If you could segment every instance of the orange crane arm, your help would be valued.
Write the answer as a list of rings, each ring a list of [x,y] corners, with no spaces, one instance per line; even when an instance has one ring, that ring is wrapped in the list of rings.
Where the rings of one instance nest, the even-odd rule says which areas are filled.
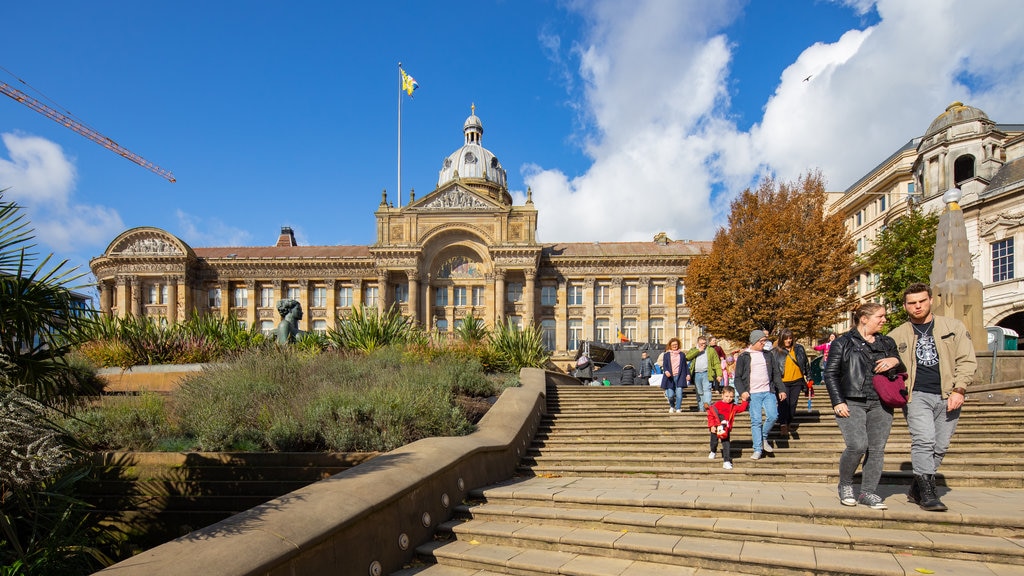
[[[49,107],[28,95],[0,81],[0,92],[64,126],[131,161],[159,175],[172,183],[176,181],[171,172],[163,169],[121,146],[111,139],[67,116]]]

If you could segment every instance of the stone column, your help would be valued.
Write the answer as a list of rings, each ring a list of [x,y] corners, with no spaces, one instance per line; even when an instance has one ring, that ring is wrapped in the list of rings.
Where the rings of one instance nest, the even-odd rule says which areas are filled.
[[[115,300],[114,304],[117,309],[117,315],[119,318],[123,318],[127,316],[129,312],[129,301],[130,295],[128,291],[128,282],[127,277],[119,275],[115,280],[116,285],[115,292]]]
[[[611,314],[610,323],[612,324],[609,329],[613,331],[621,330],[623,314],[623,288],[625,284],[623,277],[612,277],[611,282],[610,296]],[[614,332],[610,335],[610,339],[613,343],[618,341],[618,335]]]
[[[247,301],[245,313],[245,322],[247,328],[251,328],[256,325],[257,315],[258,294],[256,292],[256,281],[253,279],[249,279],[245,281],[245,285],[247,292]]]
[[[670,338],[678,335],[678,306],[676,300],[676,291],[680,280],[676,277],[668,277],[666,280],[666,291],[672,294],[666,294],[666,303],[665,308],[666,312],[666,316],[664,324],[664,333],[663,338],[666,342]]]
[[[525,275],[524,296],[524,328],[532,325],[536,323],[536,274],[536,270],[531,269],[527,269],[523,271]]]
[[[168,324],[171,325],[178,323],[178,285],[179,279],[174,276],[167,276],[165,281],[168,288],[167,293],[167,300],[165,303],[167,312],[166,316]]]
[[[505,279],[506,273],[505,269],[495,270],[494,278],[495,300],[495,325],[505,323],[506,309],[505,305],[507,300]]]
[[[299,291],[299,299],[303,312],[303,317],[299,322],[298,329],[302,331],[311,331],[312,321],[311,316],[311,312],[309,304],[310,300],[309,293],[310,287],[310,283],[308,279],[298,279]]]
[[[584,329],[584,339],[597,340],[596,328],[595,303],[595,287],[596,281],[594,277],[589,277],[584,280],[584,291],[583,295],[584,307],[584,315],[583,319]],[[589,338],[586,337],[589,333]]]
[[[435,288],[431,285],[432,275],[426,274],[425,283],[423,288],[424,296],[423,318],[424,326],[429,330],[434,330],[434,316],[433,312],[435,295]]]
[[[111,288],[110,283],[106,281],[99,282],[100,302],[100,310],[103,315],[110,316],[113,304],[113,292]]]
[[[556,331],[556,350],[560,351],[567,350],[568,317],[567,308],[567,281],[564,279],[560,279],[557,285],[556,304],[554,308],[555,313]]]
[[[337,284],[336,280],[332,278],[324,279],[326,294],[326,299],[325,303],[326,311],[326,317],[328,328],[337,328],[337,319],[338,315],[337,308]]]
[[[225,321],[231,320],[231,305],[230,282],[227,280],[221,280],[217,283],[220,290],[221,299],[220,306],[220,312],[221,318]]]
[[[360,308],[363,304],[364,299],[363,296],[363,282],[361,278],[355,278],[352,280],[353,288],[353,300],[352,304],[353,308]]]
[[[419,274],[414,270],[408,270],[406,274],[408,282],[408,291],[409,297],[408,308],[410,318],[414,324],[420,324],[420,318],[419,307],[420,303],[419,290]]]
[[[131,314],[137,317],[142,317],[142,283],[139,277],[135,276],[131,276],[129,279],[129,288],[131,295]]]
[[[378,288],[378,301],[377,306],[379,315],[382,315],[387,308],[389,303],[388,292],[388,281],[389,275],[387,271],[379,271],[377,276]]]

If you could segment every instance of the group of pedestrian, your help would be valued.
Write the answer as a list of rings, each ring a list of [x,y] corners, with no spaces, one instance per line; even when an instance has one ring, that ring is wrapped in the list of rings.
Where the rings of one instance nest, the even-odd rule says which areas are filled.
[[[874,303],[863,304],[854,313],[854,328],[831,343],[823,378],[846,446],[840,457],[838,490],[841,503],[850,506],[862,504],[877,510],[888,509],[883,499],[876,492],[883,468],[884,453],[894,417],[894,408],[883,402],[873,384],[876,374],[889,379],[907,374],[906,404],[903,411],[911,437],[911,459],[914,476],[907,498],[927,511],[946,511],[946,507],[937,496],[935,475],[947,451],[958,422],[967,387],[973,379],[977,363],[969,332],[960,320],[933,315],[931,310],[932,292],[928,284],[916,283],[906,287],[902,303],[910,318],[887,335],[879,333],[886,320],[884,307]],[[860,495],[854,495],[853,474],[862,465]]]
[[[910,318],[887,335],[880,333],[886,321],[885,307],[873,302],[862,304],[853,313],[853,329],[813,347],[822,354],[821,373],[845,447],[839,458],[839,500],[844,506],[864,505],[876,510],[888,509],[877,490],[883,469],[885,448],[897,408],[884,401],[875,388],[875,377],[906,379],[905,407],[901,407],[911,435],[911,458],[914,476],[907,498],[928,512],[948,509],[937,496],[935,475],[948,449],[977,363],[970,335],[960,320],[933,315],[931,286],[916,282],[905,289],[902,303]],[[693,386],[697,411],[706,411],[710,436],[709,459],[715,459],[720,444],[724,469],[732,469],[730,438],[736,415],[749,409],[753,461],[774,452],[768,436],[777,421],[785,438],[796,430],[795,416],[801,391],[810,394],[814,384],[805,348],[795,340],[792,330],[782,329],[773,348],[765,330],[752,330],[746,348],[727,355],[713,337],[700,336],[695,347],[683,352],[679,338],[671,338],[656,362],[644,352],[637,372],[644,381],[660,366],[663,375],[661,383],[671,413],[680,413],[686,389]],[[852,484],[857,469],[862,468],[859,495]],[[721,400],[713,401],[712,392],[721,391]]]

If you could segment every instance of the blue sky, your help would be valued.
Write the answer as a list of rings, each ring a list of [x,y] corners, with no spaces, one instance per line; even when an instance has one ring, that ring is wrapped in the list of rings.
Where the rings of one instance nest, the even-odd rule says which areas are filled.
[[[648,240],[661,230],[673,238],[710,239],[724,220],[731,198],[768,172],[790,180],[811,169],[822,169],[831,190],[842,190],[916,135],[954,99],[980,107],[999,123],[1024,123],[1024,3],[991,0],[723,1],[690,0],[284,2],[227,0],[204,2],[57,1],[8,3],[0,9],[5,45],[0,80],[64,110],[177,177],[173,185],[10,99],[0,97],[0,188],[29,211],[43,249],[84,265],[127,227],[158,226],[197,246],[272,245],[282,225],[292,226],[301,245],[370,244],[375,240],[374,216],[383,188],[396,203],[398,61],[420,82],[414,99],[403,100],[402,205],[413,187],[420,198],[434,188],[442,160],[463,143],[462,126],[473,103],[485,129],[483,144],[500,158],[518,204],[529,186],[540,213],[540,241]]]

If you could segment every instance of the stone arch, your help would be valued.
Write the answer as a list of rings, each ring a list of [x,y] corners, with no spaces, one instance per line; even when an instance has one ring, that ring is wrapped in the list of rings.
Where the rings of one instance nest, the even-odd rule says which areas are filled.
[[[1010,311],[1004,315],[998,315],[994,318],[991,325],[1007,328],[1014,330],[1019,336],[1024,337],[1024,312],[1018,311]],[[1019,340],[1018,342],[1018,349],[1022,349]]]
[[[486,240],[479,232],[465,226],[452,225],[439,227],[433,230],[423,244],[423,254],[422,261],[431,278],[445,277],[450,279],[460,277],[465,278],[472,277],[481,279],[492,271],[493,263],[490,258]],[[455,276],[451,275],[453,265]]]
[[[976,166],[975,157],[971,154],[963,154],[954,160],[954,183],[957,188],[961,183],[973,178],[976,174]]]

